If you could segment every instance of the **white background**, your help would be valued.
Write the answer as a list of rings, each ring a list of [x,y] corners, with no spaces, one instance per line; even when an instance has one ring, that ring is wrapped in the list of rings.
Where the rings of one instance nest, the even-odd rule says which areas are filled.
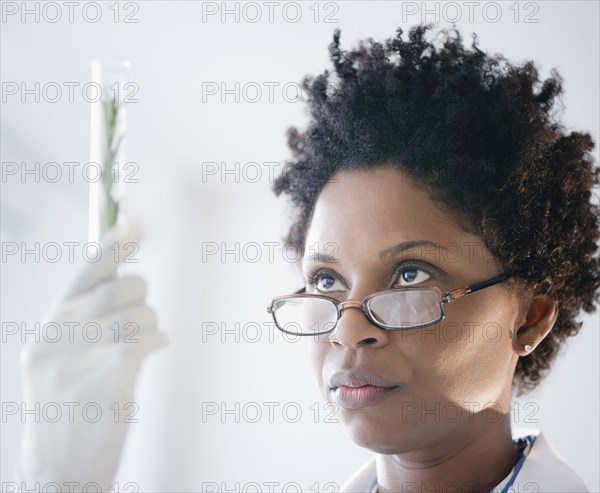
[[[441,3],[427,3],[431,13],[423,20],[421,3],[407,2],[301,2],[301,19],[291,22],[296,11],[283,2],[274,8],[273,22],[269,22],[267,6],[261,1],[262,19],[249,23],[257,12],[232,1],[226,7],[239,10],[241,17],[213,15],[202,21],[202,2],[137,1],[136,23],[124,23],[122,16],[134,8],[118,5],[122,19],[115,24],[110,2],[102,3],[102,19],[88,23],[77,6],[72,24],[62,1],[62,19],[52,24],[55,11],[41,9],[40,22],[17,15],[1,20],[1,81],[36,84],[90,81],[89,60],[95,57],[129,59],[132,64],[131,80],[139,84],[139,103],[128,105],[128,159],[140,164],[139,183],[129,185],[127,211],[143,223],[145,235],[134,271],[144,276],[149,283],[149,302],[158,312],[160,327],[171,337],[171,347],[147,357],[138,381],[139,423],[131,426],[117,480],[138,482],[142,491],[202,491],[203,483],[214,482],[233,490],[251,482],[299,483],[306,491],[312,484],[341,483],[372,454],[354,445],[336,424],[323,422],[324,409],[302,345],[269,333],[266,306],[272,297],[299,288],[300,277],[278,248],[271,262],[264,242],[280,241],[289,223],[285,202],[272,194],[266,165],[259,180],[250,184],[256,170],[245,163],[283,162],[290,157],[285,142],[286,127],[305,125],[304,107],[281,87],[330,68],[327,49],[334,27],[342,28],[342,46],[347,49],[369,35],[380,41],[422,20],[446,22],[458,13]],[[544,78],[554,66],[564,77],[564,120],[570,128],[588,131],[598,143],[598,2],[553,2],[499,3],[501,18],[494,23],[495,8],[482,1],[469,22],[467,5],[457,1],[463,17],[457,24],[468,44],[476,31],[482,49],[502,53],[512,61],[536,60]],[[568,343],[541,389],[520,399],[521,420],[516,425],[540,427],[593,491],[600,491],[598,474],[599,452],[599,319],[597,313],[585,316],[582,332]],[[58,103],[6,95],[1,117],[2,162],[88,162],[90,106],[77,90],[72,104],[65,93]],[[2,184],[2,242],[87,241],[87,183],[77,174],[75,182],[37,183],[8,177]],[[57,289],[78,267],[64,259],[56,263],[10,260],[2,263],[1,305],[3,321],[39,321]],[[230,409],[250,403],[279,402],[272,423],[265,413],[259,423],[248,423],[232,414],[202,421],[202,402],[225,403]],[[19,339],[9,338],[2,346],[2,402],[21,401],[18,367]],[[259,102],[202,96],[202,82],[258,84],[265,89]],[[263,246],[260,262],[214,256],[202,262],[202,242],[224,242],[228,248],[254,241]],[[1,481],[11,481],[22,424],[15,419],[2,423]],[[203,324],[226,322],[227,328],[258,322],[264,329],[255,343],[256,332],[246,325],[238,343],[231,332],[222,343],[219,336],[203,336]],[[202,177],[203,162],[226,162],[241,175]],[[286,403],[297,403],[303,415],[295,424],[280,412]],[[523,422],[525,405],[534,402],[533,424]],[[264,82],[278,82],[271,102]],[[402,18],[412,6],[420,12]],[[322,22],[328,12],[337,23]],[[315,402],[321,419],[314,422]],[[523,22],[528,12],[536,22]]]

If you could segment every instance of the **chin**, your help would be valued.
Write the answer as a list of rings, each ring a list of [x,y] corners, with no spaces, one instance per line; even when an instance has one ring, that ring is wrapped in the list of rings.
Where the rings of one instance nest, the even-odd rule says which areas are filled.
[[[383,423],[362,414],[350,417],[344,415],[341,419],[341,426],[345,435],[356,444],[359,446],[380,454],[396,454],[403,453],[416,449],[420,442],[419,438],[415,433],[415,428],[407,423],[404,425],[392,422]]]
[[[387,455],[405,453],[409,451],[414,450],[415,446],[411,446],[405,439],[400,438],[394,434],[384,433],[381,435],[368,433],[368,430],[353,430],[351,431],[345,431],[346,435],[358,446],[369,450],[375,453]]]

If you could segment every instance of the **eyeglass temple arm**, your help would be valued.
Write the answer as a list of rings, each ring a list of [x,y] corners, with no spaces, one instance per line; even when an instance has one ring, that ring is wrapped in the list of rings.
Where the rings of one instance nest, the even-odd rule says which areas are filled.
[[[461,288],[451,291],[443,295],[443,302],[450,302],[461,297],[477,291],[490,286],[497,284],[507,279],[510,276],[507,274],[503,274],[488,280],[483,281]]]

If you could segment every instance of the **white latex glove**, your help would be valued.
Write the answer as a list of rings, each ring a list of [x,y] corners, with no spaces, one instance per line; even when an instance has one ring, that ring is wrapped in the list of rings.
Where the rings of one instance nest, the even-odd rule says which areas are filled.
[[[41,420],[35,423],[35,416],[26,414],[16,482],[22,490],[41,491],[50,483],[57,483],[63,491],[98,491],[109,491],[116,472],[129,420],[136,422],[137,405],[134,398],[134,384],[144,355],[169,344],[166,334],[157,330],[157,318],[155,312],[145,304],[146,283],[140,276],[117,274],[118,267],[127,258],[135,258],[131,242],[138,243],[142,235],[141,226],[131,221],[123,221],[111,229],[100,243],[102,256],[96,263],[81,261],[76,274],[47,312],[41,326],[54,321],[62,327],[62,337],[56,342],[49,342],[53,337],[40,338],[40,342],[27,342],[21,354],[21,368],[23,380],[23,399],[29,411],[39,405]],[[63,413],[60,419],[56,421],[57,409]],[[67,324],[73,325],[71,338]],[[100,419],[96,422],[98,410],[102,411]],[[85,325],[91,322],[99,325]]]

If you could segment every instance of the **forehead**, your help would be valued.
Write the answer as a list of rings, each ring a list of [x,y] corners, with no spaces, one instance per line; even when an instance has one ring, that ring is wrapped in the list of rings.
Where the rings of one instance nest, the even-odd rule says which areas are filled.
[[[362,255],[378,255],[380,251],[404,241],[418,241],[425,240],[442,243],[479,240],[461,228],[455,215],[430,198],[429,193],[418,185],[405,173],[391,167],[380,167],[368,170],[344,170],[335,174],[323,188],[316,203],[311,222],[307,234],[306,248],[310,249],[330,243],[336,244],[340,257],[352,253]]]

